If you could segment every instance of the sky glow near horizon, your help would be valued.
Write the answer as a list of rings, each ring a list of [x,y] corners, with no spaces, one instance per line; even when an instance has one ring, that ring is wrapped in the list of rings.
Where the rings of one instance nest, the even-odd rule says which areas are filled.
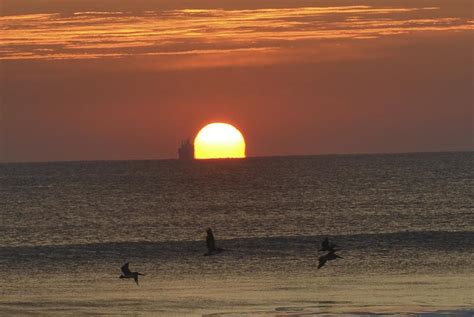
[[[87,0],[1,0],[0,10],[0,161],[34,161],[175,158],[181,140],[195,137],[199,128],[211,122],[226,122],[242,128],[247,142],[246,155],[251,156],[345,153],[452,151],[474,151],[472,132],[474,75],[472,71],[474,23],[471,1],[335,0],[330,2],[322,0],[275,0],[270,2],[243,0],[162,1],[142,0],[91,1]]]

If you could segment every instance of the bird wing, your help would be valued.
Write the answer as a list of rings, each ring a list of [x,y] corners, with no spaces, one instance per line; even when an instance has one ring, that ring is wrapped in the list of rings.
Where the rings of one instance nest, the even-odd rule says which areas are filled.
[[[131,272],[129,268],[129,262],[125,263],[121,268],[121,269],[124,275],[128,275],[132,273]]]
[[[325,256],[321,256],[320,258],[319,256],[319,260],[318,269],[319,269],[324,266],[327,261],[326,257]]]
[[[329,241],[328,238],[325,238],[321,244],[322,249],[325,250],[327,249],[329,245]]]
[[[215,244],[215,240],[211,229],[208,229],[207,231],[206,244],[209,252],[214,251],[216,248]]]

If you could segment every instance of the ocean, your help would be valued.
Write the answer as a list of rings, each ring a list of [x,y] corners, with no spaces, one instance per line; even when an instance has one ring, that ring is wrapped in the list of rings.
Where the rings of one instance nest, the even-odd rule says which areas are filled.
[[[434,153],[274,157],[183,162],[179,160],[18,163],[0,164],[0,316],[204,316],[208,317],[369,315],[474,316],[474,217],[473,172],[474,152]],[[317,270],[320,245],[325,236],[342,247],[338,254],[342,257]],[[212,227],[218,246],[228,250],[215,256],[203,257],[206,250],[205,236],[207,227]],[[130,269],[145,273],[136,285],[132,279],[119,279],[120,267],[130,261]]]

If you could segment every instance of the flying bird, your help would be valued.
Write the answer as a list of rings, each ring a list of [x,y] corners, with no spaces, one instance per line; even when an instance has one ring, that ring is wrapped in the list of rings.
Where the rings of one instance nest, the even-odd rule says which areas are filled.
[[[121,267],[122,275],[121,275],[118,277],[122,279],[125,278],[133,278],[137,285],[139,285],[138,280],[138,276],[141,275],[146,275],[138,272],[134,272],[130,271],[129,266],[129,262],[127,262]]]
[[[326,263],[326,262],[334,260],[338,258],[343,258],[340,256],[335,254],[335,252],[337,251],[334,250],[330,251],[325,255],[319,257],[318,262],[319,260],[318,269],[319,269],[325,265]]]
[[[334,251],[338,251],[338,249],[335,249],[339,247],[339,246],[335,244],[330,242],[328,238],[325,238],[321,244],[321,249],[317,250],[320,251],[330,251],[328,252]]]
[[[215,243],[215,239],[211,228],[209,228],[205,231],[207,232],[206,243],[208,251],[208,252],[203,255],[205,256],[209,256],[221,253],[222,252],[227,250],[220,248],[216,247]]]

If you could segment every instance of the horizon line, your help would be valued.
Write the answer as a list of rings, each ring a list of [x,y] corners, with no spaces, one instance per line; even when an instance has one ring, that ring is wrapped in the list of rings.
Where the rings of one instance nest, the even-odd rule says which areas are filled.
[[[250,159],[273,158],[296,157],[307,157],[330,156],[352,156],[371,155],[375,156],[386,155],[402,155],[426,154],[473,153],[474,149],[468,150],[448,150],[426,151],[413,151],[391,152],[363,152],[341,153],[302,154],[277,155],[265,155],[247,156],[244,158],[227,158],[205,159],[194,159],[190,162],[199,161],[217,161],[221,160],[224,161],[243,160]],[[138,162],[161,161],[181,161],[176,157],[171,158],[153,158],[131,159],[97,159],[75,160],[74,159],[68,160],[39,160],[27,161],[29,160],[21,161],[0,161],[0,165],[19,164],[43,164],[66,163],[93,162]]]

